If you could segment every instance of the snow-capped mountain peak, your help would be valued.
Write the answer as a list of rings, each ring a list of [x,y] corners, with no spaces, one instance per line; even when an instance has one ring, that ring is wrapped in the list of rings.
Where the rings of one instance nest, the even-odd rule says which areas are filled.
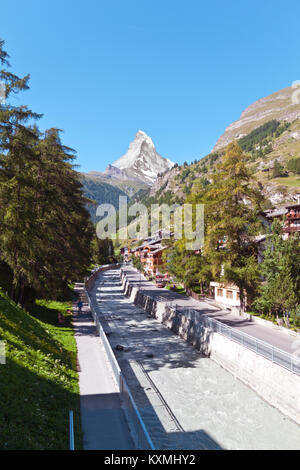
[[[173,167],[174,163],[169,160],[162,157],[157,153],[152,139],[143,131],[139,130],[136,134],[135,139],[132,141],[126,154],[111,165],[126,173],[129,179],[134,179],[145,182],[150,185],[155,181],[159,173],[161,173]]]

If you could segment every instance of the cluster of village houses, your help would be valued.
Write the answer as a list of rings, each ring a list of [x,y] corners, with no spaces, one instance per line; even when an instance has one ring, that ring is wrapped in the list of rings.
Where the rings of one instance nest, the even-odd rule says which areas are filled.
[[[132,249],[130,244],[121,250],[124,262],[128,262],[132,256],[138,257],[143,266],[145,273],[152,278],[154,278],[159,285],[163,286],[163,280],[166,282],[171,281],[167,272],[162,273],[162,269],[163,265],[167,267],[163,261],[163,251],[169,247],[162,244],[162,240],[169,239],[173,234],[169,232],[157,231],[154,236],[144,239],[141,244]],[[283,224],[282,235],[283,239],[287,239],[298,232],[300,236],[300,202],[298,199],[298,204],[295,204],[267,210],[261,215],[262,222],[266,228],[265,233],[256,237],[256,241],[258,245],[258,262],[262,262],[265,242],[271,227],[272,223],[275,219],[283,220]],[[211,282],[210,285],[215,302],[230,308],[240,306],[240,296],[238,287],[233,284],[222,284],[218,282]]]

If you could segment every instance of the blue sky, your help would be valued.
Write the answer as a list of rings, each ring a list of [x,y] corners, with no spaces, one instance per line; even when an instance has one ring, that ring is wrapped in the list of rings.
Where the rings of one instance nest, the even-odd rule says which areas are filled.
[[[12,2],[1,2],[0,35],[5,41],[13,72],[20,75],[31,73],[31,90],[17,97],[18,102],[29,105],[33,110],[45,114],[39,125],[41,129],[56,127],[64,130],[63,142],[78,151],[77,161],[81,171],[103,171],[108,164],[121,157],[139,129],[144,130],[153,140],[160,154],[180,164],[206,155],[229,124],[238,118],[243,110],[254,101],[289,85],[300,77],[299,19],[300,15],[300,1],[256,0],[213,0],[209,1],[195,0],[16,0]]]

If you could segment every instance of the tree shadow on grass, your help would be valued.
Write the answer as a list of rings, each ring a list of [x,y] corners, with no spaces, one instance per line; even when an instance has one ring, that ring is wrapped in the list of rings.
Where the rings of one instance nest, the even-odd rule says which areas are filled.
[[[12,357],[8,357],[5,365],[0,365],[1,381],[0,422],[0,449],[11,450],[67,450],[69,446],[69,410],[74,410],[74,421],[75,443],[78,449],[82,447],[82,438],[79,409],[79,394],[67,389],[75,386],[70,383],[70,378],[64,373],[60,378],[53,376],[56,381],[45,377],[52,372],[50,366],[48,371],[41,372],[40,370],[35,371],[21,365]],[[69,385],[63,386],[58,382],[62,380]]]
[[[70,302],[65,305],[61,305],[60,308],[56,307],[55,308],[40,304],[37,302],[28,305],[28,309],[31,315],[44,323],[50,324],[54,326],[59,326],[58,319],[58,313],[63,313],[65,320],[63,326],[69,329],[72,325],[72,315],[67,313],[67,309],[72,309],[71,302]]]

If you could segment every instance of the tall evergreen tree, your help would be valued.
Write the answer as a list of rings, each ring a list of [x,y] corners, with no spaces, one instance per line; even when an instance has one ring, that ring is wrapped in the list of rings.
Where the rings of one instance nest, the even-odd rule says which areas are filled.
[[[185,234],[184,234],[182,239],[175,241],[169,249],[165,251],[163,256],[169,273],[173,275],[179,280],[184,283],[187,287],[191,288],[200,286],[201,293],[208,289],[209,283],[212,278],[211,268],[206,257],[203,252],[203,250],[197,250],[197,252],[186,249],[187,240]],[[187,204],[195,205],[198,203],[203,203],[206,190],[209,183],[205,178],[200,178],[193,184],[193,189],[186,199]],[[193,230],[195,230],[195,220],[193,220]]]
[[[6,262],[13,274],[12,297],[22,303],[24,302],[24,288],[31,287],[43,295],[56,296],[70,280],[75,280],[83,275],[90,261],[91,240],[93,231],[85,205],[87,201],[83,195],[79,174],[73,169],[74,151],[62,144],[57,129],[50,129],[42,136],[35,126],[26,123],[40,117],[23,106],[14,107],[6,102],[0,104],[0,216],[1,220],[0,233],[0,256],[2,261]],[[14,93],[28,89],[29,75],[21,79],[7,71],[8,63],[8,56],[3,47],[4,43],[0,40],[0,61],[3,68],[0,72],[0,78],[5,84],[6,101]]]
[[[8,55],[4,49],[4,41],[0,39],[0,79],[5,89],[5,100],[0,103],[0,209],[1,221],[0,234],[1,258],[12,268],[13,276],[12,297],[16,287],[20,284],[21,293],[24,288],[24,277],[27,246],[26,236],[30,230],[29,226],[33,216],[30,199],[32,195],[31,190],[33,182],[31,170],[31,165],[36,157],[34,148],[37,138],[36,132],[31,128],[25,126],[28,121],[39,118],[38,114],[34,113],[25,106],[13,106],[8,103],[11,95],[28,89],[29,74],[21,79],[9,71]]]
[[[282,235],[282,226],[280,222],[275,220],[272,225],[272,232],[266,244],[263,261],[260,268],[261,275],[264,280],[259,289],[259,295],[255,298],[254,307],[263,313],[276,314],[285,311],[295,310],[296,306],[300,304],[300,241],[298,237],[294,237],[287,240],[283,240]]]
[[[39,190],[36,194],[36,205],[37,217],[41,226],[42,242],[39,246],[39,256],[37,260],[37,265],[39,270],[40,288],[54,292],[58,289],[62,280],[65,284],[70,280],[74,280],[81,277],[85,273],[90,261],[93,230],[85,205],[87,201],[84,197],[79,173],[73,170],[72,162],[75,158],[73,150],[63,145],[60,139],[59,130],[50,128],[39,142],[38,146],[41,163],[39,171],[36,175],[36,179]]]
[[[113,243],[111,239],[106,239],[102,240],[100,239],[95,235],[92,241],[92,258],[93,262],[99,265],[106,264],[108,264],[114,262],[114,247]]]
[[[260,227],[257,216],[263,199],[261,192],[253,179],[252,175],[247,166],[247,158],[235,140],[228,146],[222,161],[218,164],[216,173],[212,177],[213,181],[201,201],[205,203],[205,218],[207,227],[205,239],[205,253],[212,266],[214,275],[237,285],[240,291],[241,305],[244,309],[245,300],[244,291],[251,297],[258,280],[257,247],[253,236],[258,233]]]

